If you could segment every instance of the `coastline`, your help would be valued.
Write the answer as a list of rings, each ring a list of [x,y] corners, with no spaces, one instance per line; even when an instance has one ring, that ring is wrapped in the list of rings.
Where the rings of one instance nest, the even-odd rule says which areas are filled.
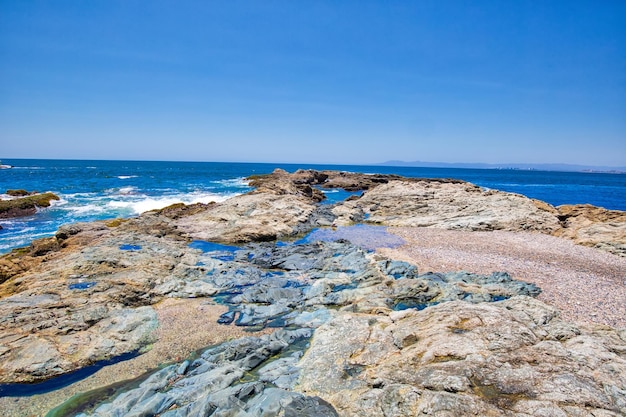
[[[578,207],[567,216],[547,204],[520,195],[486,190],[465,181],[414,179],[345,173],[276,170],[272,175],[254,178],[254,191],[219,203],[171,206],[124,221],[66,226],[53,237],[4,262],[6,296],[1,302],[9,320],[5,320],[4,339],[8,341],[4,359],[5,378],[11,378],[10,365],[25,377],[40,375],[15,361],[38,344],[30,337],[13,337],[24,330],[20,322],[42,331],[35,335],[46,338],[50,360],[60,360],[71,349],[89,361],[97,350],[81,349],[81,344],[68,345],[67,340],[95,340],[99,350],[127,342],[121,349],[131,349],[147,337],[142,327],[152,316],[159,324],[151,350],[135,358],[112,365],[68,387],[40,396],[0,399],[0,406],[22,416],[41,415],[76,393],[133,378],[166,363],[178,363],[184,380],[187,366],[180,364],[191,352],[214,344],[236,342],[251,334],[245,326],[282,328],[272,345],[288,351],[293,327],[327,336],[333,326],[348,326],[344,320],[362,322],[362,330],[341,333],[351,349],[368,351],[379,345],[393,358],[395,349],[406,346],[385,330],[392,322],[400,334],[411,331],[410,318],[423,313],[425,317],[460,315],[446,328],[452,338],[470,332],[477,346],[493,337],[494,331],[483,329],[480,320],[469,320],[473,327],[458,327],[470,317],[485,314],[506,317],[497,327],[545,325],[528,348],[542,347],[540,341],[567,340],[577,335],[594,338],[591,355],[598,355],[605,336],[615,343],[626,330],[626,286],[621,275],[626,268],[623,247],[624,213]],[[315,361],[352,361],[354,352],[343,358],[331,359],[337,352],[314,346],[321,341],[313,337],[312,359],[302,345],[291,363],[276,376],[292,382],[280,387],[294,399],[311,402],[314,394],[340,409],[360,406],[356,398],[344,405],[339,394],[318,381],[338,375],[316,375]],[[367,385],[376,396],[379,383],[369,383],[361,367],[388,366],[382,356],[375,356],[337,380]],[[335,205],[319,205],[323,195],[318,186],[363,192]],[[317,229],[348,232],[334,241],[301,239]],[[226,390],[252,382],[261,399],[271,386],[237,377]],[[457,390],[481,396],[480,386],[493,383],[473,379]],[[234,356],[249,364],[270,358],[250,351],[245,349]],[[299,373],[311,391],[293,386]],[[609,399],[597,408],[621,407],[618,400]],[[521,363],[513,350],[506,352],[514,368]],[[618,346],[610,352],[619,365],[624,361]],[[239,364],[226,364],[247,373],[257,367]],[[423,335],[408,337],[406,348],[423,339]],[[199,239],[222,244],[193,245],[188,242]],[[591,377],[594,387],[603,386],[607,379]],[[446,352],[424,357],[438,365],[437,355],[450,356]],[[525,329],[516,343],[527,344]],[[509,309],[517,314],[513,317],[497,313]],[[449,339],[437,341],[445,352]],[[477,351],[487,359],[493,355],[484,349]],[[215,305],[212,295],[230,307]],[[347,230],[357,224],[377,226]],[[575,375],[584,360],[569,371]],[[367,333],[382,340],[362,339]],[[574,401],[569,393],[563,393],[565,401]],[[544,318],[532,324],[534,314]],[[480,409],[491,410],[488,400]],[[426,388],[434,396],[440,389]],[[40,362],[39,352],[31,359]]]

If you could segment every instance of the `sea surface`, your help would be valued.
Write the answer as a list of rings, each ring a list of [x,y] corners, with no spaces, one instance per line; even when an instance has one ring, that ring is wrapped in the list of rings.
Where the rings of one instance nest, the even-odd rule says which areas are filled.
[[[610,209],[626,211],[626,174],[480,169],[403,167],[377,166],[244,163],[188,162],[108,161],[6,159],[2,162],[15,168],[0,170],[0,198],[10,198],[4,192],[9,189],[22,189],[42,192],[51,191],[62,199],[32,216],[15,219],[0,219],[0,253],[5,253],[16,247],[27,245],[34,239],[53,235],[59,226],[67,223],[137,216],[143,212],[164,207],[179,202],[188,203],[221,201],[249,190],[246,179],[249,175],[269,173],[279,167],[291,172],[300,169],[329,169],[355,172],[393,174],[409,177],[462,179],[483,187],[518,193],[545,201],[553,205],[586,203]],[[340,201],[350,194],[334,190],[327,193],[328,202]]]

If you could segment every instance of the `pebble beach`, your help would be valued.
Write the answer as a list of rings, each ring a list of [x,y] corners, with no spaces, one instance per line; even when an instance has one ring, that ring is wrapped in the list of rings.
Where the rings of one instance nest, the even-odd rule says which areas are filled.
[[[401,228],[388,228],[389,232],[402,238],[407,243],[396,248],[383,248],[379,250],[383,255],[417,265],[421,273],[429,271],[441,272],[462,270],[475,273],[487,274],[496,271],[508,272],[513,278],[536,284],[543,290],[537,298],[559,309],[562,318],[581,324],[599,324],[626,329],[626,258],[614,255],[592,248],[577,245],[568,240],[538,233],[497,231],[477,232],[405,227]]]

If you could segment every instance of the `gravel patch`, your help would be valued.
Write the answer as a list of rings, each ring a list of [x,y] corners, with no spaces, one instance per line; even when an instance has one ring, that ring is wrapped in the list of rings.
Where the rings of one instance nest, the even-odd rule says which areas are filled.
[[[406,240],[406,244],[396,248],[382,248],[378,250],[382,255],[416,264],[421,273],[430,271],[445,272],[462,270],[474,273],[487,274],[497,271],[508,272],[515,279],[535,283],[543,290],[537,298],[559,309],[563,319],[581,324],[602,324],[618,328],[626,328],[626,259],[597,249],[577,245],[568,240],[538,233],[497,231],[487,232],[473,232],[423,228],[399,227],[386,230]]]

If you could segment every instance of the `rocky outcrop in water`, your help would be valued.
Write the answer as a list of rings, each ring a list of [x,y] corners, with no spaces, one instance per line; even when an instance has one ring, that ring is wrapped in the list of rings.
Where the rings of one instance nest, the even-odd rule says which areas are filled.
[[[39,194],[33,194],[26,192],[25,195],[23,190],[7,190],[8,195],[16,196],[16,198],[10,199],[0,200],[0,219],[4,219],[16,217],[20,217],[32,215],[36,213],[38,208],[42,208],[49,207],[52,200],[59,200],[59,197],[50,192]]]
[[[325,189],[341,188],[351,191],[365,191],[361,197],[353,197],[332,209],[332,215],[336,217],[334,224],[352,224],[356,222],[363,222],[391,226],[431,227],[458,230],[481,230],[537,231],[574,240],[578,244],[595,247],[622,256],[626,256],[626,216],[624,212],[583,205],[554,207],[542,201],[530,199],[522,195],[485,189],[463,181],[446,179],[403,178],[395,175],[374,175],[329,171],[300,170],[290,174],[280,169],[269,175],[256,177],[251,184],[270,189],[275,184],[293,183],[293,187],[310,186]]]
[[[291,184],[299,190],[305,190],[304,195],[308,194],[309,187],[317,187],[317,189],[335,189],[339,188],[349,192],[370,190],[380,185],[399,180],[411,182],[425,182],[436,181],[442,183],[467,184],[465,181],[453,179],[444,179],[406,178],[398,175],[390,174],[367,174],[341,171],[323,170],[325,171],[305,170],[297,170],[293,174],[281,169],[277,169],[270,174],[251,176],[249,184],[260,191],[283,189],[287,187],[285,184]]]

